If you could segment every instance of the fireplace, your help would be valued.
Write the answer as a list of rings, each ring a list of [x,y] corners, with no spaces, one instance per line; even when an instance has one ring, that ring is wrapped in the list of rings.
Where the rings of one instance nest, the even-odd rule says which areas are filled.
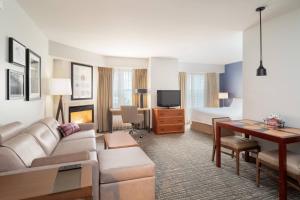
[[[94,121],[94,105],[85,105],[81,106],[70,106],[69,109],[69,122],[80,123],[93,123]]]

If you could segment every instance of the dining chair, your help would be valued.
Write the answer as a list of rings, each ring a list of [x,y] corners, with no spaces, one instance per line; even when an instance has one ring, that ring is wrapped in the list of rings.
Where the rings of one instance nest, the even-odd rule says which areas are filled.
[[[278,171],[279,166],[278,168],[279,163],[278,158],[278,150],[272,150],[268,151],[265,151],[259,152],[256,162],[256,167],[257,171],[256,176],[256,182],[258,188],[260,185],[261,170],[263,166],[269,169]],[[287,152],[287,160],[286,164],[287,168],[287,175],[292,179],[288,179],[287,183],[294,188],[300,191],[300,154],[288,151]],[[270,173],[269,173],[272,177],[274,175]]]
[[[231,154],[225,151],[220,151],[223,153],[229,155],[233,158],[234,156],[236,159],[236,172],[238,176],[240,173],[240,153],[244,151],[247,151],[254,150],[258,153],[260,151],[260,147],[257,142],[257,141],[244,137],[240,134],[239,135],[236,133],[232,131],[222,128],[221,131],[221,147],[227,149],[231,150]],[[213,144],[212,161],[214,161],[216,148],[216,126],[217,122],[223,122],[230,121],[232,120],[228,117],[224,117],[220,118],[214,118],[212,119],[213,129]]]
[[[129,133],[129,134],[133,134],[135,131],[137,134],[137,129],[135,127],[141,124],[144,120],[144,115],[138,113],[138,109],[137,106],[121,106],[121,115],[123,123],[130,123],[132,125],[130,130]],[[139,138],[143,138],[143,134],[139,136],[141,137]]]

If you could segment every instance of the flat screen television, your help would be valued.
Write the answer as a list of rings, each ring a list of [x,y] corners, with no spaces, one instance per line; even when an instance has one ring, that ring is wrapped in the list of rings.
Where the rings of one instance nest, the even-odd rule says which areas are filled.
[[[171,107],[175,107],[180,106],[181,102],[181,94],[180,90],[158,90],[157,93],[157,106],[162,107],[166,107],[170,108]]]

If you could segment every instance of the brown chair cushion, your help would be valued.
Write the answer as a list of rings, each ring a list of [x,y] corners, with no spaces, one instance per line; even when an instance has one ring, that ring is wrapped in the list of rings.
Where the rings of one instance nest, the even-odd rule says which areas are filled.
[[[300,154],[295,153],[293,152],[287,151],[287,172],[298,176],[299,174],[300,176]],[[258,158],[264,162],[268,164],[278,168],[279,164],[278,163],[278,150],[273,150],[269,151],[263,151],[258,154]]]
[[[89,152],[87,151],[83,151],[85,152],[80,152],[76,153],[68,154],[53,156],[38,158],[34,160],[33,161],[31,167],[35,167],[42,166],[58,164],[63,163],[73,162],[80,161],[89,160]]]
[[[235,149],[241,150],[245,149],[254,148],[258,146],[258,145],[257,141],[252,140],[247,138],[245,138],[241,136],[228,136],[224,137],[221,137],[221,144]]]

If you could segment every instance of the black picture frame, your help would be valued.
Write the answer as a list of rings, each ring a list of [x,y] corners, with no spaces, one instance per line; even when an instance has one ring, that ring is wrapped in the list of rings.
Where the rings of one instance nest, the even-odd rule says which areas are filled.
[[[71,62],[71,81],[72,91],[71,100],[89,100],[93,99],[93,66],[79,63],[73,62]],[[88,80],[89,84],[90,84],[89,91],[90,94],[87,96],[81,96],[77,94],[81,92],[77,90],[81,89],[77,86],[75,88],[74,84],[78,84],[78,80],[74,80],[78,75],[75,70],[76,67],[82,67],[82,69],[86,69],[90,70],[90,80]]]
[[[41,78],[42,61],[41,56],[29,49],[27,49],[26,52],[26,97],[26,101],[37,100],[41,99],[41,89],[42,85]],[[34,62],[37,65],[34,70],[33,65]],[[36,73],[33,73],[35,69]]]
[[[11,63],[18,66],[25,67],[26,65],[26,46],[21,43],[15,39],[11,37],[9,37],[8,42],[9,50],[8,59],[9,63]],[[20,61],[20,59],[23,59],[23,61]],[[19,57],[19,58],[17,57],[18,55]]]
[[[7,85],[6,83],[7,89],[7,100],[12,100],[23,99],[24,101],[25,91],[24,93],[25,85],[24,87],[25,82],[25,78],[24,73],[17,71],[9,69],[7,69]],[[21,81],[17,79],[20,78],[21,80]],[[20,91],[19,94],[18,93],[17,95],[18,91]],[[16,86],[20,85],[19,86],[19,87]],[[15,91],[13,92],[13,89]]]

